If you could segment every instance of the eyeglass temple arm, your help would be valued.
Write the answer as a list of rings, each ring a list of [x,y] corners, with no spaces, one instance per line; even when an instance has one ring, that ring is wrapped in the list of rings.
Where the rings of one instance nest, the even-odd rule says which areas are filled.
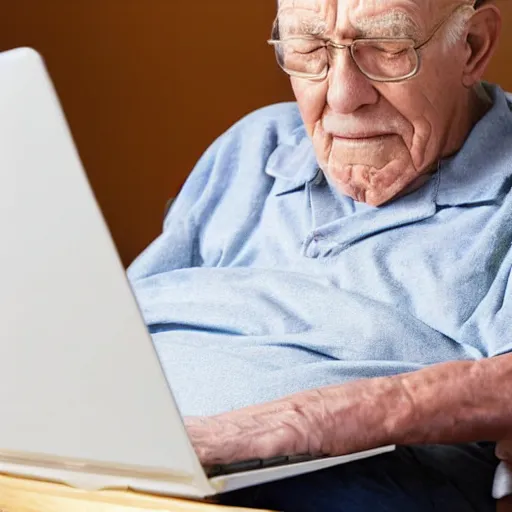
[[[464,4],[460,5],[456,8],[454,10],[451,14],[438,23],[433,30],[430,36],[424,41],[418,45],[413,48],[417,50],[422,48],[428,44],[434,37],[437,33],[459,9],[466,7],[470,7],[471,9],[475,10],[477,4],[481,4],[487,0],[477,0],[473,5],[468,4]]]

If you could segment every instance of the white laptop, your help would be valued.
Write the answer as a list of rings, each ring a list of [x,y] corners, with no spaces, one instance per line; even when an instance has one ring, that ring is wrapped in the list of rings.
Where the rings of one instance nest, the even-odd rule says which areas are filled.
[[[212,477],[202,468],[190,442],[112,240],[88,182],[43,61],[34,50],[23,48],[0,54],[0,232],[2,237],[0,255],[0,473],[60,482],[86,489],[130,489],[158,494],[199,498],[316,470],[393,450],[388,447],[347,456],[284,464],[262,469],[246,469]]]

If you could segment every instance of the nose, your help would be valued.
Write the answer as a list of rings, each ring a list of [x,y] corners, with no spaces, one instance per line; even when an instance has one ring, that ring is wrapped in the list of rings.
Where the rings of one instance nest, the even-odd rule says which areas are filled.
[[[341,114],[349,114],[354,112],[363,106],[377,103],[379,98],[379,93],[372,84],[370,80],[361,72],[353,60],[348,47],[334,52],[331,67],[329,71],[329,87],[327,97],[327,101],[329,106],[333,112]]]

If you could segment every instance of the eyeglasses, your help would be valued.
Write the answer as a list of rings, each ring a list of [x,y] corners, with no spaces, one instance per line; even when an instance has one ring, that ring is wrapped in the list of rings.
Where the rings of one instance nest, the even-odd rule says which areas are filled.
[[[280,35],[279,18],[275,20],[271,37],[267,44],[274,46],[278,64],[290,76],[319,81],[326,78],[331,64],[333,50],[348,49],[354,62],[361,72],[372,81],[381,82],[397,82],[404,81],[413,77],[419,72],[421,61],[419,51],[432,41],[437,32],[462,8],[470,9],[475,12],[474,6],[466,4],[459,6],[448,16],[435,26],[430,35],[419,44],[409,38],[374,38],[356,39],[347,44],[339,44],[333,41],[323,40],[313,37],[292,37],[281,39]]]

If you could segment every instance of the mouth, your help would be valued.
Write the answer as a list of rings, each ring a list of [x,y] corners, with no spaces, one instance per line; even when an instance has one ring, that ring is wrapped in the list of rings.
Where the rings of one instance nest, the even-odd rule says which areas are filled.
[[[358,134],[354,133],[355,134],[342,134],[344,135],[333,134],[333,139],[345,142],[359,143],[370,142],[375,142],[394,135],[390,133],[362,133]]]

